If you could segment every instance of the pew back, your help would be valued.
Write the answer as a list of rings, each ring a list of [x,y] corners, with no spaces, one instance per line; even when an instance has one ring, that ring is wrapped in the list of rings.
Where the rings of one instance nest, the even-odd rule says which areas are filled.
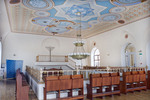
[[[102,86],[106,86],[111,85],[111,78],[109,73],[103,73],[102,75],[101,73],[102,79]]]
[[[83,85],[83,75],[72,75],[71,79],[72,77],[72,89],[81,88],[85,87]]]
[[[92,87],[95,87],[102,86],[102,78],[100,74],[90,74],[90,85],[91,83]]]
[[[60,90],[64,90],[71,89],[72,81],[70,75],[67,75],[63,76],[59,76],[60,84],[61,82],[60,86]]]
[[[46,77],[45,85],[46,91],[58,91],[60,87],[59,88],[60,84],[60,80],[58,80],[58,76],[48,76],[50,77]]]
[[[119,73],[111,73],[110,76],[111,74],[112,81],[112,85],[116,85],[120,84],[120,77]]]

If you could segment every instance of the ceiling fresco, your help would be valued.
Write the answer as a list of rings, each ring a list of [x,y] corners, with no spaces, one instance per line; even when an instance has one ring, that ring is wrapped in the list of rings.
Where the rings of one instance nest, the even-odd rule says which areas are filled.
[[[141,19],[150,16],[150,0],[5,0],[6,5],[9,17],[10,24],[12,32],[31,34],[44,35],[51,35],[67,37],[76,37],[76,35],[80,28],[81,28],[82,32],[81,33],[83,38],[88,38],[96,35],[110,30],[127,24]],[[81,12],[81,15],[80,15],[76,13]],[[80,16],[81,18],[81,26],[80,23]]]

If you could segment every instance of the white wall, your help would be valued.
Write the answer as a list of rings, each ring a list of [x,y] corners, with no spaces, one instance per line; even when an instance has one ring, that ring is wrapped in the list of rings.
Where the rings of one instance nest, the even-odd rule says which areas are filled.
[[[96,42],[96,47],[100,50],[101,54],[101,66],[121,66],[121,50],[123,46],[127,43],[133,43],[136,49],[137,59],[137,66],[146,66],[146,44],[147,42],[150,38],[149,33],[150,35],[150,17],[147,18],[143,19],[130,24],[124,26],[101,34],[87,39],[89,47],[88,46],[88,51],[90,52],[94,46],[93,47],[93,42]],[[139,50],[142,50],[143,55],[140,58],[139,54]],[[125,34],[127,34],[129,35],[128,39],[125,39]],[[140,64],[141,62],[142,64],[142,65]],[[89,61],[90,62],[90,58]],[[90,65],[90,63],[88,64]]]
[[[150,71],[150,40],[147,45],[146,51],[147,55],[147,61],[146,59],[148,68]]]
[[[36,56],[39,55],[49,55],[49,51],[44,47],[51,46],[56,47],[52,51],[52,55],[68,55],[68,54],[73,52],[74,48],[74,44],[72,43],[77,39],[73,38],[58,37],[52,36],[43,36],[39,35],[23,34],[14,33],[10,32],[5,38],[5,40],[3,40],[3,54],[2,63],[6,63],[6,59],[19,60],[23,60],[24,62],[23,61],[24,70],[26,65],[33,66],[34,66],[36,60]],[[83,65],[86,65],[86,61],[84,59],[82,62]],[[78,62],[80,62],[79,60],[77,63],[79,66]],[[86,49],[86,46],[85,47]]]
[[[1,66],[2,56],[2,45],[0,40],[0,68],[1,70]]]
[[[56,37],[45,36],[35,35],[21,34],[13,33],[9,33],[3,42],[3,56],[2,63],[5,63],[6,61],[6,59],[20,60],[24,60],[24,66],[27,65],[33,66],[35,61],[36,61],[36,56],[39,55],[49,55],[49,53],[45,46],[53,46],[56,48],[52,51],[52,55],[67,55],[72,52],[73,52],[74,47],[73,42],[75,39],[70,38]]]

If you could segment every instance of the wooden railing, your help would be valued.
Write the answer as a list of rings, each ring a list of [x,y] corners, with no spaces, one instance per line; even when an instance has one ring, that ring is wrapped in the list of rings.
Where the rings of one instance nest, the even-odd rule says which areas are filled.
[[[38,55],[36,58],[36,62],[68,62],[68,56],[60,55],[52,55],[51,57],[48,55]]]
[[[147,71],[147,67],[129,67],[131,68],[126,67],[120,68],[122,67],[111,69],[113,68],[99,69],[90,69],[74,70],[55,70],[45,71],[42,69],[37,69],[27,66],[26,69],[27,73],[31,75],[32,76],[37,79],[38,82],[43,82],[43,76],[51,76],[58,75],[56,76],[63,75],[71,75],[82,74],[84,75],[84,79],[89,79],[89,75],[91,74],[102,73],[110,73],[117,72],[121,73],[131,71]]]

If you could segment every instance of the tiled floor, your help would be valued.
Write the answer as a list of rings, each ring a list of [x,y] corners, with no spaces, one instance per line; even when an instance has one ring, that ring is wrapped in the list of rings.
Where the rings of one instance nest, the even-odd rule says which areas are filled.
[[[15,80],[0,80],[0,100],[15,100]],[[96,98],[93,100],[150,100],[150,90],[148,90],[146,91],[137,92],[131,93],[126,94],[128,95],[122,94],[120,95],[122,96],[117,96],[117,95],[110,97],[105,97],[102,99]],[[37,100],[37,99],[33,91],[30,89],[29,96],[29,100]],[[84,99],[87,100],[89,99]]]

